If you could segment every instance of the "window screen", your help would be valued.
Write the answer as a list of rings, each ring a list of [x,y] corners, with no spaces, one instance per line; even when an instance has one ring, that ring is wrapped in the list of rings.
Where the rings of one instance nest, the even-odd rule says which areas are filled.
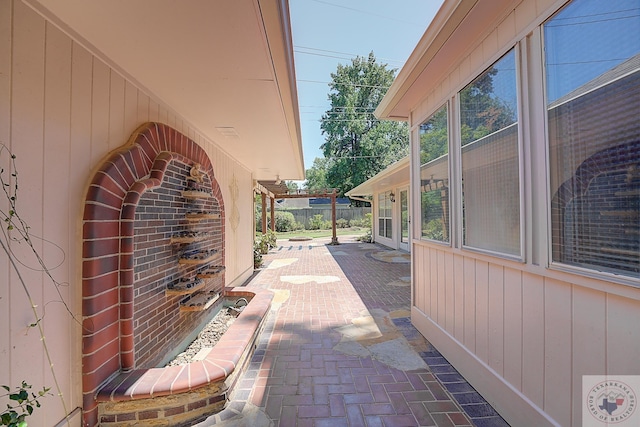
[[[449,192],[448,131],[447,105],[442,107],[420,126],[420,183],[421,205],[421,234],[422,238],[444,242],[449,242],[450,231],[449,208],[450,203]]]
[[[637,0],[600,1],[594,0],[574,0],[544,25],[550,163],[552,260],[557,262],[602,271],[640,277],[640,11]]]
[[[463,239],[466,246],[512,255],[520,255],[520,194],[516,78],[515,51],[511,50],[459,93],[461,128],[463,219]]]

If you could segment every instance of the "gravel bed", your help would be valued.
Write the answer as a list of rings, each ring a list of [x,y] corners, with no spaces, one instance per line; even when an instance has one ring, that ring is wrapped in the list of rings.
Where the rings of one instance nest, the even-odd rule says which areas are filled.
[[[193,342],[181,353],[164,366],[175,366],[188,364],[194,360],[194,356],[203,348],[209,348],[213,347],[236,319],[236,315],[230,314],[228,309],[223,307],[220,311],[201,331]]]

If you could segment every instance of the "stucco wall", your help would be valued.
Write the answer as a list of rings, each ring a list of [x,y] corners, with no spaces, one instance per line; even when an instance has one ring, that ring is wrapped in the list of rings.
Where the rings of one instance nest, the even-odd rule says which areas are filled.
[[[93,171],[108,153],[124,144],[139,125],[150,120],[165,123],[183,133],[203,147],[210,158],[225,201],[226,217],[231,218],[236,208],[240,221],[235,228],[226,222],[226,283],[242,280],[252,269],[253,180],[249,171],[224,153],[224,141],[208,141],[179,116],[111,67],[105,62],[20,1],[0,0],[0,142],[8,146],[15,155],[19,174],[18,206],[20,214],[31,227],[31,233],[47,240],[36,240],[36,246],[58,281],[69,285],[59,287],[60,295],[40,271],[22,268],[22,274],[39,312],[47,307],[43,325],[55,372],[68,412],[82,405],[80,365],[81,344],[79,323],[74,322],[64,305],[55,301],[64,300],[72,313],[80,315],[81,216],[88,183]],[[23,290],[5,255],[0,253],[0,383],[13,385],[25,380],[36,388],[55,385],[37,331],[26,326],[34,321]],[[55,388],[30,419],[30,425],[51,426],[64,418],[64,410]],[[36,266],[25,246],[13,244],[11,249],[30,266]],[[7,157],[4,152],[0,158],[0,166],[9,171]],[[0,197],[0,207],[6,212],[8,203]]]
[[[521,2],[497,21],[486,23],[487,35],[461,50],[447,53],[459,59],[442,80],[434,82],[411,113],[413,161],[418,157],[418,126],[494,61],[519,42],[526,74],[532,89],[524,94],[523,147],[523,182],[525,251],[522,262],[514,261],[418,240],[413,240],[413,299],[412,320],[417,327],[512,425],[547,425],[580,426],[582,422],[582,375],[631,375],[640,373],[640,327],[640,288],[607,280],[602,275],[578,274],[547,267],[549,256],[547,229],[547,191],[546,162],[542,91],[541,36],[536,27],[562,5],[562,1],[540,0]],[[413,181],[414,218],[419,218],[417,181]],[[418,221],[414,221],[413,236],[419,236]]]

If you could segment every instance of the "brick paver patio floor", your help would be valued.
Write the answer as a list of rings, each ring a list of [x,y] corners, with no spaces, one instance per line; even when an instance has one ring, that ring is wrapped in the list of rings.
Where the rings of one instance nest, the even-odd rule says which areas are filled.
[[[227,409],[203,422],[198,426],[278,426],[282,427],[401,426],[495,426],[506,425],[485,401],[473,399],[465,401],[484,411],[478,419],[462,410],[462,406],[447,389],[447,384],[438,378],[437,371],[457,376],[456,382],[465,381],[449,366],[429,367],[424,361],[438,362],[443,358],[410,324],[410,266],[406,254],[395,252],[385,258],[377,255],[391,253],[381,245],[357,243],[354,239],[341,237],[338,246],[326,246],[327,240],[298,242],[282,241],[264,257],[265,267],[246,286],[267,288],[275,292],[273,307],[250,364],[236,386]]]

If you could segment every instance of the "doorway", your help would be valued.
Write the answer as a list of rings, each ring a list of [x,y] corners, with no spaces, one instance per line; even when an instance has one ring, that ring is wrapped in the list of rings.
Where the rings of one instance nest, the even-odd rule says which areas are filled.
[[[409,197],[408,187],[400,190],[399,194],[400,202],[400,213],[399,217],[400,221],[400,225],[399,229],[400,231],[400,235],[399,248],[403,250],[409,251],[410,229],[410,214]]]

